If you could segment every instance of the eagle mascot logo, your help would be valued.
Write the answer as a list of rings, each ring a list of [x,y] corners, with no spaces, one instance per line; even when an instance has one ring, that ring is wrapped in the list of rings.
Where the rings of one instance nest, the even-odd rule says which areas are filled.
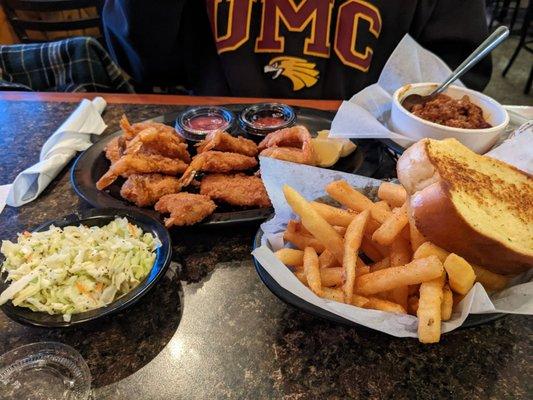
[[[281,56],[272,59],[264,68],[264,73],[274,73],[271,79],[277,79],[280,75],[289,78],[293,85],[293,90],[296,91],[315,85],[319,78],[319,72],[316,68],[316,64],[301,58],[285,56]]]

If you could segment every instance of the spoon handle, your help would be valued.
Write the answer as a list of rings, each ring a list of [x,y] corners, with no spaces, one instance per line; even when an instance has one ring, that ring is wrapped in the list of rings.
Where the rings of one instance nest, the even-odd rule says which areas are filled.
[[[493,32],[463,63],[456,68],[453,72],[431,95],[436,95],[443,92],[451,83],[462,76],[509,36],[509,30],[506,26],[501,26]]]

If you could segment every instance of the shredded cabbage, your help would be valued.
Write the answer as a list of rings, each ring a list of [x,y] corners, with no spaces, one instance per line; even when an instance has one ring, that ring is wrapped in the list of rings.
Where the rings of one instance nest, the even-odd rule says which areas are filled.
[[[11,282],[9,287],[0,294],[0,305],[10,300],[16,306],[27,307],[34,311],[45,312],[51,314],[62,314],[65,321],[70,321],[71,315],[106,306],[133,289],[146,277],[152,268],[156,256],[155,251],[161,244],[158,239],[149,233],[145,233],[138,227],[129,223],[126,218],[117,218],[104,227],[68,226],[63,229],[53,226],[46,231],[33,233],[25,232],[19,235],[16,243],[4,240],[0,249],[5,258],[1,269],[2,273],[7,272],[6,282]]]

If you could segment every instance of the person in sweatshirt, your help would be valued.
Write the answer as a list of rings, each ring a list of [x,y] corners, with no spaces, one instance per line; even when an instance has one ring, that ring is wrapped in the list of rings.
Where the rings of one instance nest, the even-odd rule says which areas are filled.
[[[340,99],[346,99],[365,87],[376,82],[388,58],[404,35],[408,33],[421,45],[441,57],[453,69],[487,37],[488,31],[485,16],[485,0],[224,0],[106,0],[103,12],[104,33],[109,50],[118,64],[130,74],[138,87],[182,85],[193,94],[204,95]],[[480,90],[487,84],[492,69],[490,58],[486,58],[464,77],[463,81],[472,88]]]

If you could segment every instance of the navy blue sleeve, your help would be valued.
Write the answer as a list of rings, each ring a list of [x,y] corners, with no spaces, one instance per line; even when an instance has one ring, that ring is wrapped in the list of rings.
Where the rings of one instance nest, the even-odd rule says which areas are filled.
[[[179,84],[179,67],[178,44],[181,18],[186,0],[159,0],[155,2],[144,0],[106,0],[102,15],[105,37],[108,49],[115,61],[132,77],[135,82],[147,85],[158,85]]]
[[[430,11],[430,15],[423,25],[419,26],[417,30],[413,35],[421,45],[438,55],[453,69],[459,65],[488,35],[488,30],[486,18],[485,0],[429,0],[420,2],[420,7],[425,8],[422,13]],[[490,80],[492,69],[491,57],[489,55],[461,79],[467,86],[477,90],[483,90]]]

